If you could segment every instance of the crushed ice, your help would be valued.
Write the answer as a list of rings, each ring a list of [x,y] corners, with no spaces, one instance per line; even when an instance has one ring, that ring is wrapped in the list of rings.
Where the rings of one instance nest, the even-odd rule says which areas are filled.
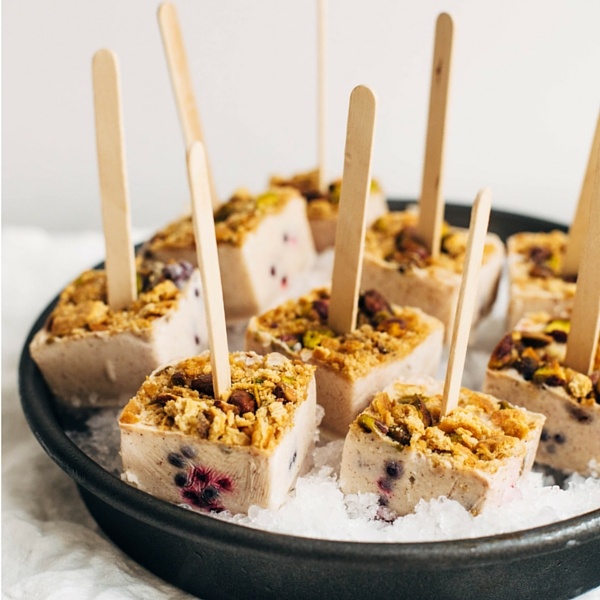
[[[315,450],[313,469],[298,481],[295,489],[281,508],[275,511],[252,506],[247,515],[218,514],[216,518],[255,528],[298,536],[325,539],[368,542],[419,542],[481,537],[523,530],[570,518],[600,508],[600,479],[592,477],[585,478],[575,474],[566,479],[562,487],[552,483],[553,478],[536,469],[525,477],[502,506],[484,511],[475,517],[457,502],[444,497],[429,501],[421,501],[412,514],[389,521],[381,511],[376,494],[354,494],[343,496],[338,484],[338,474],[343,442],[337,439]]]

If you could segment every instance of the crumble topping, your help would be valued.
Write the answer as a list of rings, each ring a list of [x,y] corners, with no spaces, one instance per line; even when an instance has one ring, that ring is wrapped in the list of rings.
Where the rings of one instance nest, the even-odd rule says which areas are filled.
[[[514,407],[506,402],[497,402],[493,397],[461,388],[458,406],[444,417],[440,417],[442,398],[441,394],[431,394],[423,386],[396,384],[391,391],[385,391],[377,394],[369,407],[358,416],[351,426],[378,437],[386,442],[397,446],[399,451],[409,449],[441,461],[451,458],[453,462],[463,467],[495,472],[504,460],[514,455],[524,441],[537,426],[537,421],[527,411]]]
[[[243,245],[247,234],[257,229],[260,223],[266,216],[276,214],[282,211],[290,199],[298,197],[298,193],[295,189],[288,187],[271,188],[263,194],[255,196],[245,189],[237,190],[232,197],[215,211],[215,230],[217,243],[225,243],[237,246]],[[180,248],[195,248],[195,238],[192,219],[190,214],[164,227],[150,239],[147,246],[147,252],[151,253],[165,249]]]
[[[502,338],[493,351],[487,367],[493,370],[515,369],[524,379],[536,385],[563,389],[574,402],[588,407],[600,404],[600,344],[598,347],[594,363],[594,370],[589,376],[562,365],[566,354],[566,344],[570,328],[570,320],[552,318],[545,312],[530,314],[518,324],[517,329],[507,334]]]
[[[368,228],[365,243],[365,253],[384,261],[395,267],[401,272],[406,272],[413,268],[425,269],[439,267],[457,273],[462,273],[466,251],[468,231],[452,227],[444,222],[442,232],[440,254],[438,259],[433,260],[424,242],[418,236],[416,232],[418,213],[414,210],[388,212],[380,217]],[[483,263],[488,260],[489,256],[495,252],[494,244],[486,243],[484,247]]]
[[[214,399],[210,353],[205,353],[166,367],[147,378],[135,397],[128,402],[120,417],[120,422],[126,424],[138,423],[161,430],[175,430],[213,442],[239,446],[251,446],[265,451],[274,448],[286,431],[292,427],[295,413],[299,405],[306,400],[309,386],[315,368],[296,360],[292,361],[275,352],[264,357],[251,352],[230,353],[231,386],[223,399]]]
[[[264,336],[275,339],[287,346],[289,352],[302,359],[320,363],[343,373],[351,379],[356,379],[367,374],[373,367],[408,355],[431,334],[434,328],[431,320],[427,320],[419,309],[390,305],[381,294],[372,289],[360,295],[356,329],[349,334],[337,335],[327,326],[330,292],[327,288],[319,288],[296,300],[290,300],[254,319],[258,330],[252,333],[260,339]]]
[[[276,176],[271,177],[270,185],[274,187],[292,187],[299,191],[302,196],[307,200],[307,215],[309,220],[333,218],[337,216],[341,192],[341,179],[336,179],[329,185],[326,194],[318,189],[318,170],[307,171],[288,178]],[[381,193],[381,188],[379,184],[376,180],[372,179],[370,190],[372,194]]]
[[[144,251],[146,255],[151,257],[153,253],[166,249],[180,249],[195,248],[195,237],[191,215],[187,215],[169,224],[152,236],[144,246]]]
[[[195,270],[192,265],[184,261],[180,262],[172,261],[165,263],[157,261],[144,261],[138,257],[136,261],[138,298],[132,305],[122,310],[114,311],[108,307],[106,272],[102,270],[87,270],[63,290],[56,306],[49,317],[46,327],[49,334],[48,342],[51,343],[54,339],[68,336],[81,337],[93,332],[107,331],[111,334],[127,331],[139,332],[151,328],[153,321],[176,309],[182,289]]]
[[[507,243],[511,260],[510,267],[511,279],[513,283],[525,287],[532,285],[547,291],[562,294],[571,298],[574,294],[576,277],[570,276],[563,277],[561,273],[568,236],[563,231],[555,230],[547,233],[535,233],[521,232],[510,237]]]

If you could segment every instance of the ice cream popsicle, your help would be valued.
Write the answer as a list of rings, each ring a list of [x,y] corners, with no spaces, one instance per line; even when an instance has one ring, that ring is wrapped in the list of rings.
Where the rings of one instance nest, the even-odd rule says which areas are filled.
[[[441,13],[437,19],[433,55],[426,146],[420,199],[417,211],[396,212],[380,217],[369,229],[366,243],[362,288],[376,288],[392,302],[417,306],[441,320],[445,324],[448,342],[452,332],[466,243],[466,232],[443,223],[444,200],[442,191],[446,129],[453,39],[453,22],[449,14]],[[479,281],[478,305],[473,323],[489,312],[494,302],[505,255],[503,244],[497,236],[488,234],[483,267]]]
[[[600,136],[590,161],[594,166],[589,174],[589,189],[584,198],[585,210],[578,208],[578,221],[586,221],[585,234],[577,243],[580,247],[577,269],[577,283],[569,318],[561,319],[547,313],[529,313],[518,322],[515,329],[503,337],[493,352],[488,365],[484,389],[501,397],[510,397],[517,403],[533,410],[538,410],[548,417],[537,457],[538,462],[566,472],[576,471],[584,475],[597,473],[600,460],[600,356],[598,352],[598,340],[600,333],[600,252],[598,244],[600,237]]]
[[[508,328],[513,329],[519,320],[529,312],[546,312],[557,317],[568,316],[573,306],[575,294],[577,273],[582,253],[582,247],[589,221],[589,207],[593,192],[594,176],[600,162],[600,115],[599,113],[595,132],[577,207],[568,234],[558,230],[538,233],[520,232],[507,239],[509,287]]]
[[[566,472],[576,471],[585,475],[597,472],[600,459],[600,356],[598,352],[598,339],[600,331],[600,251],[598,247],[600,236],[600,161],[598,159],[587,214],[587,227],[577,274],[578,282],[569,319],[558,319],[546,313],[529,313],[519,321],[515,330],[507,334],[497,345],[489,362],[484,385],[485,389],[501,397],[511,396],[519,404],[546,414],[547,421],[537,458],[538,462]],[[597,151],[600,158],[600,145]]]
[[[421,499],[428,500],[443,496],[458,501],[468,510],[476,514],[488,506],[502,502],[523,473],[532,467],[544,420],[543,415],[528,412],[487,395],[460,388],[471,322],[476,301],[477,278],[480,267],[490,209],[490,193],[484,190],[478,196],[473,206],[469,239],[445,382],[395,382],[376,396],[370,406],[352,423],[344,444],[340,477],[341,489],[346,493],[371,492],[379,495],[380,503],[391,518],[411,512]]]
[[[398,304],[416,306],[440,320],[446,328],[446,342],[450,337],[454,322],[466,250],[467,230],[444,225],[438,258],[434,258],[416,231],[418,216],[415,210],[391,212],[379,218],[368,230],[366,236],[363,272],[361,285],[363,289],[372,288],[378,289],[389,301]],[[478,287],[476,313],[473,321],[474,325],[492,309],[503,267],[505,254],[503,243],[496,234],[487,233]]]
[[[205,353],[161,368],[150,376],[126,406],[119,419],[124,479],[140,489],[173,503],[186,505],[197,510],[244,512],[253,504],[267,508],[279,508],[294,483],[314,439],[316,394],[312,367],[274,353],[264,356],[244,352],[230,353],[231,386],[224,396],[215,397],[209,353]]]
[[[226,316],[228,323],[243,321],[276,304],[290,287],[312,266],[316,256],[306,212],[306,202],[299,192],[292,188],[270,188],[259,194],[252,194],[243,189],[237,190],[227,202],[221,202],[217,195],[211,170],[207,167],[217,238]],[[206,147],[196,103],[183,39],[175,6],[170,2],[163,2],[158,9],[158,19],[175,99],[181,122],[186,152],[193,141],[200,141]],[[175,221],[156,233],[142,249],[146,256],[184,259],[196,264],[196,248],[191,214]]]
[[[442,400],[441,383],[431,382],[417,384],[395,383],[376,395],[369,407],[359,415],[351,425],[344,444],[340,480],[343,493],[374,493],[378,495],[380,505],[398,517],[412,512],[421,499],[427,500],[444,496],[458,502],[474,514],[503,502],[522,475],[532,466],[544,420],[543,416],[511,405],[486,394],[461,389],[458,406],[445,416],[440,414]]]
[[[296,299],[287,302],[250,320],[246,333],[246,348],[263,354],[274,351],[316,366],[317,397],[319,403],[325,410],[323,426],[343,435],[352,419],[368,404],[376,392],[395,379],[434,375],[440,363],[443,341],[443,326],[438,320],[427,315],[419,309],[390,305],[378,292],[370,291],[361,294],[356,328],[345,334],[336,334],[328,324],[330,293],[328,289],[322,288]]]
[[[216,210],[214,216],[226,316],[228,323],[246,320],[274,305],[298,279],[304,276],[313,264],[316,256],[306,213],[305,201],[297,191],[291,188],[272,188],[257,196],[241,190]],[[191,216],[186,216],[172,223],[154,235],[143,247],[144,256],[163,260],[169,258],[184,259],[197,264],[195,239]]]
[[[592,371],[589,375],[565,366],[566,344],[570,327],[570,320],[553,318],[545,312],[530,313],[518,322],[516,327],[502,338],[492,353],[486,373],[483,390],[499,398],[510,398],[512,402],[529,410],[542,413],[547,417],[537,455],[537,462],[567,472],[577,471],[582,474],[589,474],[598,468],[590,461],[600,462],[600,355],[596,356]]]
[[[201,142],[193,142],[188,153],[188,172],[192,198],[194,232],[198,241],[197,258],[206,295],[205,303],[210,349],[205,353],[166,365],[155,371],[126,406],[119,419],[124,479],[141,489],[166,500],[200,510],[246,512],[251,505],[277,509],[294,483],[314,439],[316,398],[313,367],[275,353],[264,356],[249,352],[229,353],[215,231],[211,217],[212,209],[207,166]]]
[[[160,365],[179,357],[192,355],[206,348],[208,343],[199,272],[188,263],[138,262],[137,275],[139,290],[138,298],[123,309],[113,310],[108,305],[106,272],[102,270],[90,270],[83,273],[63,290],[56,306],[45,325],[32,340],[30,350],[52,392],[59,398],[72,405],[85,406],[123,405],[137,390],[147,376]]]
[[[435,373],[441,355],[443,331],[442,324],[417,309],[392,306],[376,291],[370,290],[359,296],[360,272],[370,171],[370,164],[375,114],[375,97],[367,87],[359,86],[352,91],[348,121],[342,198],[340,204],[339,236],[336,241],[331,292],[327,289],[318,289],[298,299],[291,300],[251,320],[246,331],[246,348],[262,353],[275,350],[317,366],[317,400],[325,409],[324,426],[340,434],[345,434],[349,423],[360,410],[365,407],[376,391],[396,377]]]
[[[94,92],[99,170],[106,251],[106,269],[86,271],[63,290],[56,306],[43,327],[32,340],[30,350],[52,392],[66,403],[86,406],[123,405],[157,366],[173,359],[198,352],[208,345],[200,287],[200,275],[189,263],[177,262],[135,261],[129,221],[129,206],[125,173],[118,65],[116,56],[107,49],[95,53],[93,62]]]

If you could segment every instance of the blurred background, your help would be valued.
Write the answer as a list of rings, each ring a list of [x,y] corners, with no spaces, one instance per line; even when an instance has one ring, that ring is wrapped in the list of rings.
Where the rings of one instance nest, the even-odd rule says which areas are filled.
[[[439,12],[448,11],[455,20],[455,39],[443,190],[448,201],[471,202],[480,186],[492,187],[495,208],[525,212],[563,222],[571,220],[584,172],[600,104],[600,2],[596,0],[506,0],[502,3],[489,0],[330,0],[328,7],[328,156],[331,175],[341,175],[349,93],[356,84],[370,85],[379,99],[373,171],[390,197],[418,197],[421,183],[435,20]],[[181,214],[189,202],[183,142],[156,18],[158,3],[145,0],[4,0],[2,7],[2,224],[35,225],[52,231],[101,230],[91,79],[91,57],[102,46],[113,49],[120,58],[128,175],[134,228],[158,228]],[[287,175],[316,166],[316,0],[295,0],[176,0],[218,194],[224,198],[241,185],[259,193],[272,173]]]

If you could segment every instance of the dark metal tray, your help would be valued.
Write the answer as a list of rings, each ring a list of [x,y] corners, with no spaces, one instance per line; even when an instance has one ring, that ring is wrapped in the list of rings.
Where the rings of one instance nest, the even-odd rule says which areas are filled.
[[[515,533],[465,540],[421,543],[365,543],[329,541],[276,534],[228,523],[172,505],[129,486],[88,457],[66,435],[61,413],[29,354],[28,345],[35,332],[43,326],[54,302],[35,321],[22,353],[19,374],[22,405],[30,427],[46,452],[77,484],[90,513],[105,532],[123,551],[152,572],[178,587],[204,599],[227,598],[293,599],[297,598],[348,599],[393,598],[472,599],[571,598],[600,585],[600,510],[553,524]],[[493,211],[489,228],[504,238],[518,231],[542,231],[565,228],[558,224],[508,212]],[[446,207],[446,220],[455,225],[468,227],[470,207],[451,204]],[[392,208],[401,210],[406,202],[390,201]]]

